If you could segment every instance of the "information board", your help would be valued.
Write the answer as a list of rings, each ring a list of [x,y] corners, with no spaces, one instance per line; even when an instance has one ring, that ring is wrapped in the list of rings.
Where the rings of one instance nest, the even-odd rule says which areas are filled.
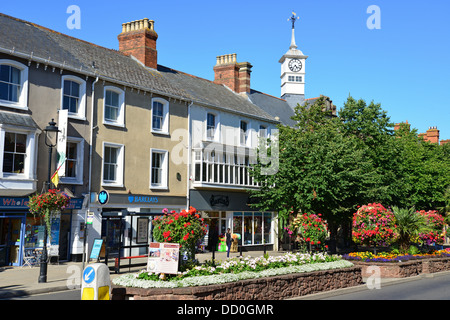
[[[90,259],[98,259],[101,249],[103,241],[103,239],[95,239],[93,245],[91,252]]]
[[[156,273],[173,274],[177,274],[178,270],[179,256],[179,251],[180,245],[176,243],[153,243],[155,242],[149,244],[149,251],[147,267],[148,272]]]

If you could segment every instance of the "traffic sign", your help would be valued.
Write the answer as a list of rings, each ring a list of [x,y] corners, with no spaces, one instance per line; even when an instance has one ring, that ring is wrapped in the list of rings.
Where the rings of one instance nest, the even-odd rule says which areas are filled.
[[[83,273],[83,278],[84,282],[88,284],[92,282],[94,280],[95,276],[95,272],[94,268],[93,268],[89,266],[89,267],[86,268]]]

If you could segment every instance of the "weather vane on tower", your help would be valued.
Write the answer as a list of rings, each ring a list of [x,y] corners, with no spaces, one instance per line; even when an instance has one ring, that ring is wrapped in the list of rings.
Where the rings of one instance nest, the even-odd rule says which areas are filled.
[[[293,13],[292,11],[292,16],[287,20],[292,22],[292,29],[296,28],[295,27],[295,23],[298,18],[299,20],[299,18],[294,11]]]

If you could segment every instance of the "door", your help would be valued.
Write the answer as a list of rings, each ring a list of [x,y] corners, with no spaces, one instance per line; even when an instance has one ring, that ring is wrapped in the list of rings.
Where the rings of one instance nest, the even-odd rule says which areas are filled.
[[[23,223],[21,218],[0,218],[0,265],[12,265],[17,266],[21,265],[22,256],[21,251],[21,243],[22,227]]]
[[[119,253],[123,244],[124,222],[123,218],[117,217],[107,217],[102,219],[102,233],[101,237],[105,240],[105,244],[107,251],[108,258],[117,257],[119,256]]]

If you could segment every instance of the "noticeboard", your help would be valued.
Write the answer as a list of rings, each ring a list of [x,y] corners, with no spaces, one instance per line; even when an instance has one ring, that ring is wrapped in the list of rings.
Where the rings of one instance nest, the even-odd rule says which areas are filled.
[[[103,239],[95,239],[93,245],[90,256],[90,259],[98,259],[99,257],[99,256],[103,242]]]
[[[178,270],[179,255],[179,251],[180,245],[177,243],[153,243],[155,242],[149,244],[149,251],[147,267],[147,272],[170,274],[177,274]]]

